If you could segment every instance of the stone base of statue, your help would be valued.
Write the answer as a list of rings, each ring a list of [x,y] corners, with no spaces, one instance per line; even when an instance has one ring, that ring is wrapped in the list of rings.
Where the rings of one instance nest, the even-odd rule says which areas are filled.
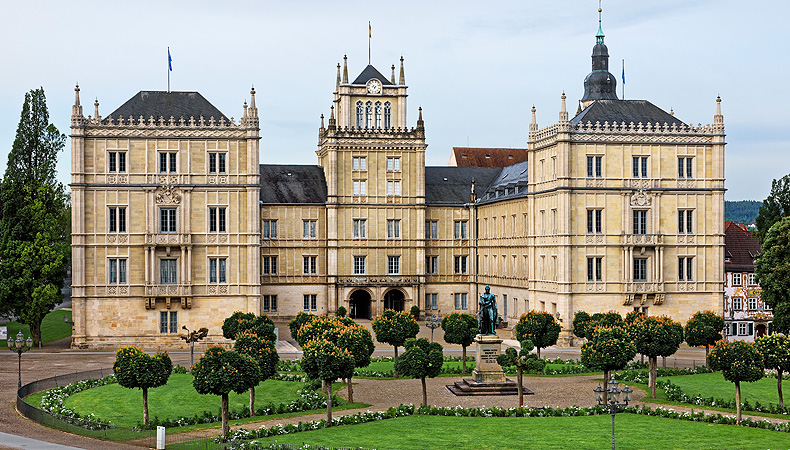
[[[497,356],[500,355],[502,339],[495,335],[479,335],[475,338],[476,348],[476,366],[472,373],[473,378],[466,378],[459,382],[446,386],[453,394],[462,396],[479,395],[517,395],[517,383],[506,378],[501,366],[496,362]],[[534,393],[524,388],[525,395]]]

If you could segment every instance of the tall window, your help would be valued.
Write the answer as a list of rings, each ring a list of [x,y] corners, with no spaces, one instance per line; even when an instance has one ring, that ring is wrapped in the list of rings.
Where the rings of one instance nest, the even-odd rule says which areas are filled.
[[[647,282],[647,258],[634,258],[633,263],[633,281],[638,282]]]
[[[359,128],[363,128],[364,126],[364,109],[362,101],[357,101],[356,106],[356,127]]]
[[[109,269],[108,284],[127,284],[127,259],[111,258],[109,260]]]
[[[353,238],[366,238],[366,219],[353,219]]]
[[[748,310],[751,311],[756,311],[757,309],[757,299],[752,297],[753,298],[748,298]]]
[[[648,174],[647,163],[649,158],[645,156],[634,156],[632,159],[632,174],[633,178],[647,178]]]
[[[306,275],[313,275],[317,274],[317,256],[303,256],[303,273]]]
[[[277,312],[277,295],[263,295],[263,312]]]
[[[399,262],[400,262],[399,256],[388,256],[388,274],[392,275],[396,275],[400,274],[400,266]]]
[[[434,293],[426,293],[425,296],[425,310],[438,310],[438,294]]]
[[[392,239],[396,239],[400,238],[400,219],[387,219],[387,238]]]
[[[209,259],[209,283],[226,283],[227,281],[226,273],[227,273],[227,258],[219,258],[213,257]]]
[[[277,256],[263,256],[263,275],[277,275]]]
[[[308,239],[315,239],[317,236],[317,220],[303,220],[303,238]]]
[[[222,174],[226,173],[226,153],[222,152],[209,152],[209,173],[218,173]]]
[[[366,180],[354,180],[353,183],[353,195],[359,195],[363,196],[366,195]]]
[[[732,310],[735,311],[741,311],[742,309],[742,298],[738,297],[733,297],[732,304]]]
[[[222,233],[226,232],[226,207],[209,207],[209,232],[218,232]]]
[[[380,101],[375,102],[375,126],[376,130],[381,128],[382,110],[382,105]]]
[[[392,128],[391,123],[391,103],[388,101],[384,103],[384,129],[388,129]]]
[[[177,259],[160,259],[160,284],[177,284]]]
[[[693,281],[693,257],[678,257],[678,277],[679,281]]]
[[[177,152],[159,152],[159,173],[173,173],[177,172]]]
[[[354,275],[364,275],[366,272],[366,256],[354,256]]]
[[[433,275],[438,274],[438,256],[426,256],[425,260],[426,262],[426,274]]]
[[[587,177],[602,177],[602,156],[587,156]]]
[[[602,257],[587,257],[587,281],[602,281]]]
[[[122,173],[126,172],[126,152],[108,152],[108,171],[111,173]]]
[[[587,233],[602,233],[602,209],[597,209],[593,210],[588,208],[587,213]]]
[[[693,210],[678,210],[678,233],[692,233],[693,215]]]
[[[756,274],[754,273],[749,273],[748,276],[748,284],[749,286],[756,287],[757,285],[756,278]]]
[[[305,311],[317,311],[317,294],[304,294],[303,298],[304,300],[303,307]]]
[[[358,170],[365,171],[366,169],[366,157],[352,157],[352,169],[354,170]]]
[[[456,310],[462,309],[464,310],[468,309],[468,302],[467,293],[455,293],[454,296],[454,305]]]
[[[387,171],[392,172],[399,172],[400,170],[400,158],[396,157],[388,157],[387,160]]]
[[[438,239],[438,221],[433,220],[429,220],[425,222],[425,239]]]
[[[177,232],[176,227],[176,208],[160,208],[160,233],[173,233]]]
[[[160,311],[160,333],[164,334],[169,333],[178,333],[177,320],[177,311]]]
[[[732,285],[735,286],[741,286],[742,284],[742,274],[740,273],[733,273],[732,276]]]
[[[387,181],[387,196],[400,196],[400,182],[399,180],[396,180],[392,181]]]
[[[647,210],[633,210],[633,234],[647,234]]]
[[[371,101],[367,101],[365,105],[365,128],[372,128],[373,126],[373,106]]]
[[[454,264],[455,274],[467,274],[467,256],[454,256]]]
[[[262,230],[263,228],[263,238],[273,239],[277,239],[277,220],[264,220]]]
[[[693,178],[693,170],[692,172],[693,158],[691,157],[678,157],[678,178]]]
[[[468,239],[467,232],[467,221],[454,221],[454,239]]]
[[[126,207],[108,207],[108,218],[109,232],[112,233],[118,232],[121,233],[126,233]]]

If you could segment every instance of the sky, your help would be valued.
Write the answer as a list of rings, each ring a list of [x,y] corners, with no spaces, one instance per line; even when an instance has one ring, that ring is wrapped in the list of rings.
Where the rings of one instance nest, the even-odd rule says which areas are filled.
[[[447,165],[453,146],[526,148],[531,105],[535,105],[540,128],[557,122],[562,91],[566,92],[571,114],[583,93],[583,81],[590,69],[590,56],[598,26],[597,0],[534,0],[353,2],[312,0],[294,1],[90,1],[70,2],[45,0],[7,2],[0,18],[0,62],[0,168],[4,173],[26,91],[42,86],[45,90],[52,122],[68,136],[74,84],[79,82],[84,114],[93,114],[93,99],[100,101],[100,115],[106,116],[139,91],[167,89],[167,46],[172,54],[171,90],[198,91],[226,115],[238,118],[254,84],[261,123],[261,164],[316,164],[317,137],[321,114],[329,115],[338,64],[347,55],[351,80],[366,67],[368,55],[368,22],[372,24],[371,61],[386,76],[403,55],[409,95],[408,124],[415,126],[418,106],[423,108],[426,131],[428,165]],[[721,95],[727,138],[725,165],[727,200],[764,199],[770,191],[770,181],[790,173],[790,124],[783,113],[790,94],[790,62],[784,45],[790,37],[790,1],[764,0],[752,4],[733,0],[666,0],[659,2],[603,0],[603,26],[610,55],[610,69],[617,77],[620,97],[622,60],[626,71],[625,99],[646,99],[688,123],[713,123],[716,96]],[[66,185],[70,180],[69,142],[58,163],[58,179]]]

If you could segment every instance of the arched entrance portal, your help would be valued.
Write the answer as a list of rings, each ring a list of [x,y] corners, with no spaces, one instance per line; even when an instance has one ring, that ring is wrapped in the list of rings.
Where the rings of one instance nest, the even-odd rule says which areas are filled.
[[[397,289],[392,289],[385,294],[384,299],[384,309],[391,309],[397,311],[404,311],[404,296],[403,292]]]
[[[760,337],[766,334],[766,325],[764,324],[757,324],[755,330],[756,328],[756,337]]]
[[[353,292],[350,297],[349,304],[349,317],[356,319],[371,319],[371,298],[370,293],[363,289],[360,289]]]

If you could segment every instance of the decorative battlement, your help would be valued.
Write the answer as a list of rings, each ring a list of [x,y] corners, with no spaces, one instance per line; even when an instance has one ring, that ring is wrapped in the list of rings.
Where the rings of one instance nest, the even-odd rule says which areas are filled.
[[[696,126],[683,124],[679,126],[676,124],[644,123],[633,124],[635,123],[615,122],[593,123],[589,121],[575,125],[569,122],[555,124],[533,132],[529,132],[529,141],[537,142],[552,138],[560,133],[610,134],[625,135],[698,136],[710,136],[724,134],[724,124],[712,124],[704,125],[700,124]]]
[[[238,124],[233,117],[226,121],[222,116],[217,122],[212,115],[207,121],[202,115],[196,119],[191,116],[187,120],[183,116],[177,119],[171,116],[168,120],[161,116],[157,119],[150,115],[147,119],[141,116],[136,119],[130,115],[126,120],[122,116],[116,120],[111,116],[106,118],[96,117],[88,116],[87,118],[80,116],[73,116],[71,121],[72,127],[117,128],[135,128],[142,129],[163,128],[172,129],[195,128],[238,129],[249,129],[254,122],[249,118],[242,118]]]

